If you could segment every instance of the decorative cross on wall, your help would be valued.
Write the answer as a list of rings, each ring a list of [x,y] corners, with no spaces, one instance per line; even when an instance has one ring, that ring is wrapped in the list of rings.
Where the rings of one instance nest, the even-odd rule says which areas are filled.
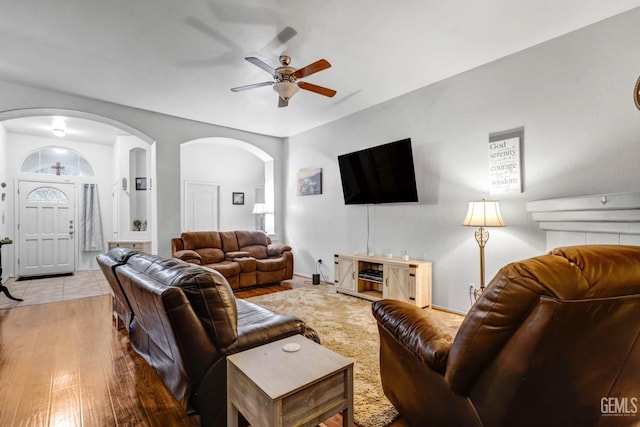
[[[62,166],[60,162],[56,162],[56,164],[52,166],[51,167],[51,168],[56,170],[56,175],[60,175],[61,170],[65,168],[66,167]]]

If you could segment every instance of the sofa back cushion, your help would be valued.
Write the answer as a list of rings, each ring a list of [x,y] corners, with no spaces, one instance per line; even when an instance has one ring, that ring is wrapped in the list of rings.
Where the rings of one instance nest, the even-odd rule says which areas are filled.
[[[221,274],[214,270],[194,265],[172,258],[168,259],[152,255],[140,254],[130,258],[127,265],[131,268],[149,277],[163,285],[181,288],[210,338],[219,349],[225,348],[234,343],[238,337],[237,320],[237,307],[233,292],[227,281]]]
[[[235,231],[226,231],[224,232],[219,232],[221,238],[223,251],[226,253],[239,251],[238,241],[236,235]]]
[[[263,259],[268,257],[267,248],[271,241],[267,234],[261,231],[256,231],[244,230],[235,232],[238,243],[238,250],[250,253],[254,258]]]
[[[492,280],[466,316],[450,350],[446,374],[446,378],[453,390],[460,394],[466,394],[487,364],[496,356],[538,303],[541,297],[549,297],[559,300],[583,300],[640,294],[640,246],[600,245],[586,245],[556,249],[545,255],[510,264],[502,268]]]
[[[183,250],[192,250],[198,253],[201,257],[201,263],[202,265],[218,263],[224,261],[225,257],[222,247],[222,242],[219,231],[198,231],[196,232],[188,232],[182,233],[181,237],[183,242]]]

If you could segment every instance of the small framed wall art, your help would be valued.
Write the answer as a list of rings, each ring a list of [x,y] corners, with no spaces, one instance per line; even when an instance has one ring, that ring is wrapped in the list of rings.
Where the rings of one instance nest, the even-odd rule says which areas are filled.
[[[322,168],[308,168],[299,170],[297,174],[297,195],[300,196],[317,195],[322,194]]]
[[[244,196],[245,196],[244,192],[233,192],[232,195],[232,204],[235,205],[244,205]]]
[[[135,177],[136,190],[141,190],[145,191],[147,190],[146,177],[137,177],[136,179]]]

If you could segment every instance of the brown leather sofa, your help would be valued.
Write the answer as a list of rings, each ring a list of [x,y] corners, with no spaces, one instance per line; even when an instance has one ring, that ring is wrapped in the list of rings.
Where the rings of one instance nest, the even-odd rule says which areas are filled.
[[[125,248],[116,248],[96,258],[112,288],[118,288],[128,312],[122,317],[129,320],[127,327],[131,345],[160,375],[165,385],[190,414],[197,414],[203,427],[226,425],[226,356],[241,351],[293,335],[301,334],[319,343],[318,335],[297,317],[278,313],[241,299],[236,299],[226,279],[217,271],[174,259],[141,253]]]
[[[439,330],[429,318],[428,312],[397,301],[384,300],[374,303],[372,308],[379,327],[381,378],[385,394],[410,426],[609,426],[640,426],[640,253],[640,246],[587,245],[555,249],[546,255],[507,265],[500,270],[467,314],[455,338]]]
[[[242,231],[228,231],[224,232],[212,231],[184,232],[181,237],[172,239],[172,256],[186,262],[206,266],[220,272],[228,281],[233,290],[254,286],[274,283],[293,278],[293,254],[290,246],[281,244],[273,244],[268,235],[261,231],[244,230]]]

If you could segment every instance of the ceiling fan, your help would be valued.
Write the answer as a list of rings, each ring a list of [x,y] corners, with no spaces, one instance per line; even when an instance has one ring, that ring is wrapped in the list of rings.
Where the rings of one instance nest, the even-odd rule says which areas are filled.
[[[287,107],[289,99],[300,89],[306,90],[329,97],[333,97],[336,93],[335,90],[297,80],[331,67],[331,65],[326,59],[321,59],[300,69],[296,69],[290,66],[291,58],[285,55],[281,55],[279,59],[281,66],[275,69],[256,57],[246,57],[245,60],[257,66],[272,75],[274,80],[232,88],[231,91],[237,92],[264,86],[273,85],[273,89],[279,94],[278,107]]]

